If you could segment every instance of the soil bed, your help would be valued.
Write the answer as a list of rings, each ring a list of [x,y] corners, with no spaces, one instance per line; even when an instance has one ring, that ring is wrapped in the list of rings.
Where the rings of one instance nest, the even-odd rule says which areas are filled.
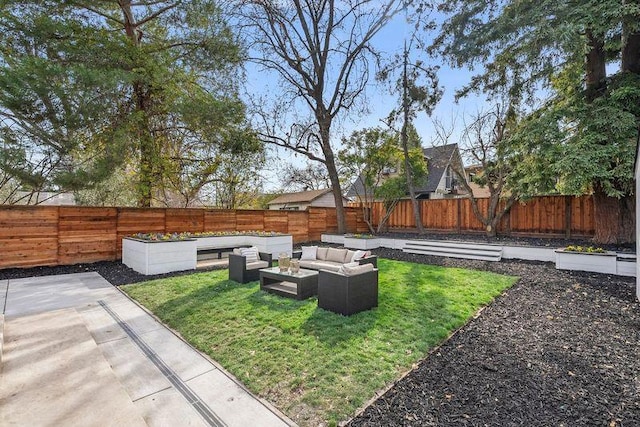
[[[633,426],[640,425],[640,357],[640,305],[635,298],[635,278],[555,270],[553,264],[536,262],[486,262],[406,254],[400,251],[381,249],[373,252],[380,256],[416,262],[486,270],[521,276],[521,280],[403,378],[350,422],[348,426],[486,426]]]

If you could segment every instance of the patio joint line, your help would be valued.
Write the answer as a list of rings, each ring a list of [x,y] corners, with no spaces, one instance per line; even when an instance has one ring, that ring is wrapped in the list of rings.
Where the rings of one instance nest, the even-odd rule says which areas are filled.
[[[119,325],[152,363],[156,366],[175,388],[204,419],[210,425],[216,427],[223,427],[227,425],[203,402],[199,398],[191,389],[188,385],[184,383],[174,371],[145,343],[136,332],[131,329],[103,300],[99,300],[98,303]]]
[[[6,307],[7,303],[10,281],[8,278],[6,281],[6,288],[5,293],[4,302],[2,310],[2,314],[4,314],[6,311]]]

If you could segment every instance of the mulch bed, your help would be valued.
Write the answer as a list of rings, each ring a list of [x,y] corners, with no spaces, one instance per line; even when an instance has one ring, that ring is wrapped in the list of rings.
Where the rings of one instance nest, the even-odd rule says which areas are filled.
[[[520,276],[521,280],[489,306],[358,415],[348,422],[349,426],[589,426],[640,426],[640,306],[635,297],[635,278],[586,273],[558,271],[549,263],[506,260],[499,263],[408,254],[395,250],[379,249],[374,251],[378,256],[422,263],[483,270]],[[96,271],[113,284],[118,285],[174,275],[142,276],[116,261],[83,265],[0,270],[0,280],[43,275]]]
[[[379,256],[416,262],[479,269],[520,276],[521,280],[482,312],[396,384],[347,424],[352,427],[361,426],[632,426],[640,425],[640,305],[635,298],[635,278],[559,271],[548,263],[504,261],[497,263],[405,254],[400,251],[382,249],[375,251]]]
[[[144,275],[136,272],[118,261],[116,262],[103,261],[94,263],[45,267],[22,268],[0,269],[0,280],[25,278],[29,277],[55,275],[90,272],[94,271],[98,273],[113,285],[118,286],[126,284],[137,283],[150,280],[187,274],[192,274],[193,271],[176,272],[158,275]],[[199,269],[198,272],[226,268],[226,266],[220,266],[204,269]]]

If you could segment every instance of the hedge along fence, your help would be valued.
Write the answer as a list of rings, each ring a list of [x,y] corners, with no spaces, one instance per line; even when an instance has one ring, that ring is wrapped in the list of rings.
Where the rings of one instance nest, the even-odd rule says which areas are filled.
[[[157,232],[162,233],[216,231],[274,231],[291,234],[295,243],[321,239],[320,234],[338,231],[335,208],[310,208],[306,211],[232,210],[149,208],[151,209],[86,207],[16,206],[0,206],[0,268],[74,264],[121,259],[122,237],[139,232]],[[347,227],[349,232],[362,232],[367,230],[360,209],[347,208]]]
[[[534,198],[524,203],[516,202],[502,220],[497,230],[498,234],[516,234],[540,236],[592,237],[595,231],[593,198],[589,196],[546,196]],[[485,232],[484,226],[474,215],[470,199],[440,199],[438,200],[424,200],[420,201],[423,226],[429,230],[463,232]],[[416,226],[413,213],[413,207],[410,200],[403,200],[395,208],[388,220],[387,227],[391,230],[414,230]],[[377,225],[385,210],[381,203],[375,202],[373,208],[373,222]],[[478,199],[481,212],[487,212],[490,199]]]

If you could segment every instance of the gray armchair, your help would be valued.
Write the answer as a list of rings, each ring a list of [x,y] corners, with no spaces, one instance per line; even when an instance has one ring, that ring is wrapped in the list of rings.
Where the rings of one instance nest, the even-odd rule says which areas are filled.
[[[272,255],[268,253],[259,252],[259,260],[247,263],[244,256],[231,253],[229,256],[229,279],[241,283],[246,283],[259,280],[259,270],[263,268],[268,268],[272,267]]]
[[[374,269],[363,273],[349,276],[339,273],[323,270],[319,270],[318,283],[318,307],[322,308],[329,311],[347,316],[379,306],[378,305],[378,270]]]

